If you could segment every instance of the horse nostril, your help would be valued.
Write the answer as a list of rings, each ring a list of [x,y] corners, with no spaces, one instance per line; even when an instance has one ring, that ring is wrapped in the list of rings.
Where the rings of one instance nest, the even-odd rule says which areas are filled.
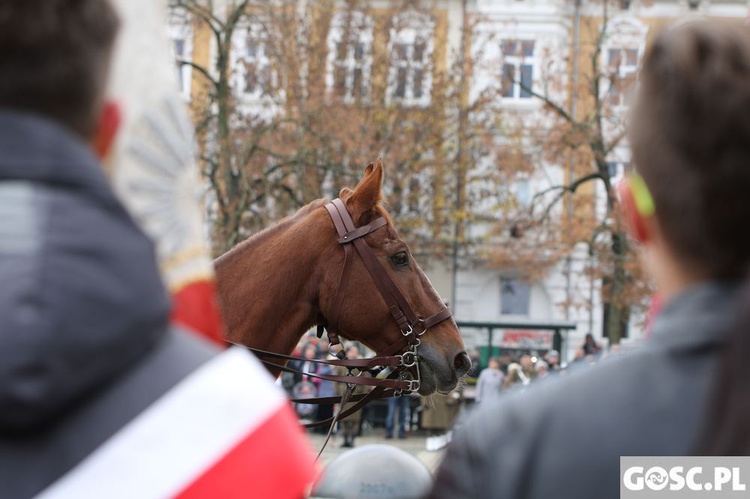
[[[462,352],[455,356],[454,361],[454,367],[457,373],[458,377],[460,377],[467,373],[471,367],[471,360],[466,352]]]

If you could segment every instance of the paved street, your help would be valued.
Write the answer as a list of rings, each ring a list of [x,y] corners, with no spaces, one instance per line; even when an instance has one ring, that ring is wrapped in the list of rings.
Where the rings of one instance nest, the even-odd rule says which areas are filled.
[[[367,431],[360,437],[356,438],[356,446],[360,446],[370,444],[385,444],[392,445],[406,451],[420,459],[433,473],[443,455],[443,449],[436,451],[426,451],[427,435],[423,432],[418,432],[410,434],[406,439],[392,439],[386,440],[384,437],[384,430],[380,428]],[[340,447],[344,440],[340,437],[332,436],[320,459],[320,461],[323,466],[349,449]],[[325,436],[320,434],[308,433],[313,448],[317,453],[325,440]]]

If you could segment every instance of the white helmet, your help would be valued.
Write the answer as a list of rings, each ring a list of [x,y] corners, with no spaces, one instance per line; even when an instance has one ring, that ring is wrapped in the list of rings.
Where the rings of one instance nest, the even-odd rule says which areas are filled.
[[[416,499],[424,497],[430,490],[432,485],[432,476],[426,466],[417,458],[405,451],[391,445],[374,444],[363,446],[347,451],[330,462],[311,493],[310,499],[382,499],[391,498]]]

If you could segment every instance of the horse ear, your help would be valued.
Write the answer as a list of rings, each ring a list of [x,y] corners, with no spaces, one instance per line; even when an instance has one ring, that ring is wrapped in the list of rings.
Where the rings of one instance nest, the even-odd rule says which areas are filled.
[[[361,216],[375,208],[382,199],[382,194],[381,189],[383,177],[383,166],[380,160],[375,165],[369,164],[362,179],[346,202],[348,208],[354,220],[359,220]]]

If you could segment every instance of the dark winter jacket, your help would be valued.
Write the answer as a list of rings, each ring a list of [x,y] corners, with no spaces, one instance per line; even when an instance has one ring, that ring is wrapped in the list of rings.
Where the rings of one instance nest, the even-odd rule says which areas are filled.
[[[169,301],[161,282],[151,241],[142,233],[114,195],[97,160],[82,141],[54,123],[33,116],[4,111],[0,113],[0,464],[0,497],[31,497],[62,475],[177,382],[216,353],[193,337],[173,331],[168,324]]]
[[[560,377],[549,378],[520,393],[514,393],[478,407],[457,432],[436,475],[432,498],[494,498],[527,499],[534,498],[595,499],[620,497],[620,456],[661,456],[684,455],[695,451],[707,415],[719,356],[719,348],[724,341],[737,286],[708,283],[687,290],[667,305],[655,322],[652,337],[636,350]]]

